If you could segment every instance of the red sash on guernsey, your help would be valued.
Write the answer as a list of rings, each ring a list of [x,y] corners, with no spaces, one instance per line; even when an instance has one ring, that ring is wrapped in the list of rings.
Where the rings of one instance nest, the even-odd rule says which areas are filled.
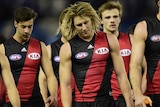
[[[28,101],[31,96],[32,96],[33,90],[34,87],[37,74],[39,71],[39,69],[38,69],[40,65],[41,57],[41,49],[40,42],[37,40],[33,38],[31,38],[29,43],[26,55],[26,58],[18,81],[17,88],[18,89],[21,101]],[[8,96],[6,100],[8,103]]]

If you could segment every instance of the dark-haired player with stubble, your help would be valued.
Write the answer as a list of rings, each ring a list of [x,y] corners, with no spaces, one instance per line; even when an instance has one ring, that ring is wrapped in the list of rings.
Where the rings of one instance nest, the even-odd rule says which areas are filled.
[[[156,5],[157,3],[158,9],[158,13],[154,16],[147,18],[137,24],[135,29],[134,31],[133,42],[131,59],[130,68],[130,78],[134,92],[135,96],[135,103],[136,107],[146,107],[146,105],[144,101],[148,100],[148,103],[153,107],[160,107],[160,81],[159,83],[160,79],[160,2],[159,0],[155,0]],[[142,64],[143,56],[145,56],[147,64],[147,86],[146,95],[148,96],[143,95],[140,85],[142,83],[140,82],[142,77],[141,74],[141,69],[140,65]]]
[[[11,67],[11,71],[14,78],[14,81],[17,87],[20,96],[21,106],[22,107],[45,107],[45,105],[56,106],[57,90],[57,81],[55,75],[54,75],[52,66],[48,56],[48,53],[46,47],[44,43],[35,39],[31,37],[31,35],[36,17],[37,17],[37,13],[32,9],[27,7],[20,7],[15,10],[14,15],[14,26],[16,30],[15,34],[9,39],[4,42],[4,43],[0,45],[0,52],[1,52],[6,55],[9,61]],[[47,78],[47,82],[50,94],[50,95],[46,100],[46,102],[44,102],[42,96],[40,92],[39,83],[38,81],[39,69],[41,66]],[[12,107],[11,104],[10,100],[8,99],[8,95],[6,95],[6,102],[4,106],[5,107]]]

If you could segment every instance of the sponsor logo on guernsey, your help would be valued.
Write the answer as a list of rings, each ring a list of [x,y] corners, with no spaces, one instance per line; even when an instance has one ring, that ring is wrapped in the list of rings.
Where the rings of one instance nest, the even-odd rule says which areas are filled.
[[[102,48],[99,48],[96,50],[95,51],[96,54],[107,54],[109,51],[109,49],[105,47],[100,47]]]
[[[60,62],[60,57],[59,56],[55,56],[54,59],[55,62]]]
[[[28,58],[32,60],[37,60],[41,58],[39,57],[41,57],[39,53],[33,52],[34,53],[29,53],[28,56]]]
[[[9,56],[9,59],[13,61],[17,61],[21,59],[23,57],[19,54],[13,54]]]
[[[150,39],[152,40],[150,41],[156,42],[160,42],[160,35],[154,35],[153,36],[152,35]]]
[[[87,57],[88,55],[88,53],[86,52],[80,52],[76,54],[75,57],[77,59],[83,59]]]
[[[127,49],[124,49],[120,50],[121,57],[122,56],[127,56],[131,55],[131,50]]]

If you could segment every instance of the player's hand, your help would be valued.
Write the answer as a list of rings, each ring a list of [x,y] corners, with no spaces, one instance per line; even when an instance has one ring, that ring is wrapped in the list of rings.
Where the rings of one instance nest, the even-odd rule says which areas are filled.
[[[144,102],[147,106],[148,107],[152,107],[152,104],[151,103],[153,102],[149,101],[151,100],[146,98],[144,101]]]
[[[140,96],[138,96],[135,98],[135,107],[147,107],[147,104],[149,104],[150,105],[150,107],[152,107],[152,102],[151,99],[148,96],[140,95]],[[148,103],[146,104],[146,103]],[[147,100],[147,101],[146,101]]]
[[[51,96],[49,96],[45,102],[45,107],[57,107],[57,99],[55,97]]]

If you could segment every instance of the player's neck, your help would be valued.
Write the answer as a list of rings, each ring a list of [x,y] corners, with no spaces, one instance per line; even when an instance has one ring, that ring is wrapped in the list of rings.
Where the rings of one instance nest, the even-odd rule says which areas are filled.
[[[68,42],[67,41],[64,37],[61,37],[61,41],[64,43]]]
[[[157,15],[158,20],[160,20],[160,11]]]
[[[119,31],[117,30],[112,32],[107,30],[105,30],[103,31],[107,34],[111,34],[116,36],[117,38],[119,35]]]
[[[24,43],[28,42],[29,38],[24,40],[25,39],[20,38],[19,36],[15,34],[13,37],[15,41],[16,40],[18,43],[22,44],[26,44]]]

